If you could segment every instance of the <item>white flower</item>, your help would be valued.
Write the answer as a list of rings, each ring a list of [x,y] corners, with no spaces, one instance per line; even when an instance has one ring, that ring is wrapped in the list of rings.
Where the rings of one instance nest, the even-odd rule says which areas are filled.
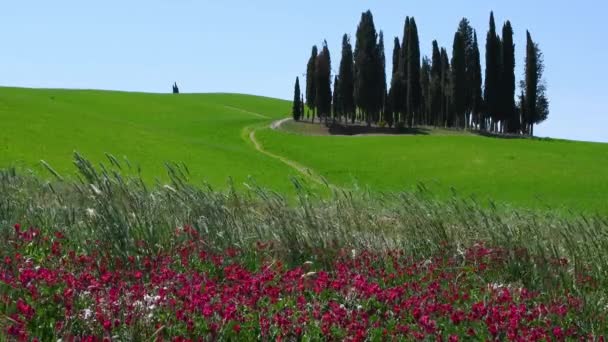
[[[83,317],[86,321],[87,320],[92,317],[93,313],[91,312],[93,311],[87,308],[83,310]]]

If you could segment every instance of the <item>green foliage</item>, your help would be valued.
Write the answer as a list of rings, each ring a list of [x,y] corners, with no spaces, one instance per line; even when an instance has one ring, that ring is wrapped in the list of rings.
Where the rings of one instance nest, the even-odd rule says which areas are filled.
[[[420,73],[420,50],[417,26],[414,18],[412,17],[409,22],[409,27],[407,39],[407,58],[406,89],[407,93],[406,100],[406,114],[409,116],[407,120],[410,127],[411,127],[419,121],[417,117],[419,115],[421,102]]]
[[[452,59],[451,67],[452,73],[452,90],[453,102],[452,113],[454,114],[449,117],[449,126],[463,128],[467,103],[467,89],[466,66],[466,48],[465,41],[460,32],[456,32],[454,37]]]
[[[345,34],[342,41],[342,56],[340,64],[339,75],[340,84],[338,97],[341,102],[341,110],[346,117],[354,121],[355,117],[354,82],[355,82],[354,75],[354,58],[349,36]]]
[[[315,98],[318,118],[327,120],[327,119],[331,114],[332,93],[331,88],[331,59],[329,50],[326,41],[324,41],[321,53],[317,56],[315,68],[315,78],[316,94]]]
[[[442,76],[442,70],[443,70],[441,54],[437,41],[435,39],[433,42],[431,76],[431,82],[430,89],[431,87],[430,113],[432,117],[429,124],[435,126],[440,126],[440,121],[439,117],[442,110],[443,97]]]
[[[513,30],[509,21],[508,21],[503,25],[502,35],[503,39],[502,50],[502,54],[501,99],[502,117],[506,133],[519,133],[520,125],[520,121],[519,114],[516,110],[515,99],[516,86],[515,71],[515,46],[513,40]]]
[[[422,61],[422,65],[420,75],[421,98],[420,117],[419,124],[430,125],[431,105],[431,65],[428,57],[424,57]]]
[[[533,135],[533,129],[534,125],[542,122],[548,117],[549,111],[549,102],[546,96],[546,86],[543,80],[544,65],[542,53],[537,45],[532,39],[531,34],[527,31],[526,59],[525,68],[525,114],[524,118],[527,130],[530,135]]]
[[[501,61],[502,57],[500,51],[500,47],[501,41],[496,32],[496,27],[493,13],[492,11],[490,18],[490,26],[486,40],[486,65],[485,78],[484,101],[486,108],[487,117],[482,121],[481,126],[482,129],[492,128],[491,124],[496,122],[500,115],[500,87]]]
[[[299,81],[299,77],[297,77],[296,80],[294,90],[294,98],[292,108],[292,115],[294,119],[294,120],[299,121],[302,116],[302,111],[301,113],[302,106],[300,102],[301,100],[301,94]]]
[[[474,128],[481,126],[483,105],[482,86],[482,75],[479,49],[477,35],[475,31],[473,33],[473,43],[470,62],[468,71],[471,90],[471,104],[472,124]]]
[[[316,96],[317,92],[316,87],[316,82],[315,78],[316,72],[315,70],[318,53],[318,49],[316,45],[312,47],[311,55],[308,61],[307,67],[306,82],[306,102],[309,109],[313,111],[313,121],[314,119],[314,111],[316,107]]]
[[[361,20],[357,29],[356,38],[356,43],[354,55],[355,65],[355,90],[354,92],[356,104],[362,111],[366,122],[371,125],[373,116],[380,112],[380,108],[383,104],[383,100],[381,94],[377,89],[379,82],[379,64],[380,58],[378,46],[378,35],[376,31],[371,11],[362,13]]]

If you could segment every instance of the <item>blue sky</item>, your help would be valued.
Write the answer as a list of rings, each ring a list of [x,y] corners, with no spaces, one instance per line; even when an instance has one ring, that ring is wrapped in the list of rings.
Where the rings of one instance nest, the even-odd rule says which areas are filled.
[[[436,39],[450,51],[453,35],[461,18],[469,17],[484,47],[490,11],[494,9],[498,27],[508,18],[514,26],[517,58],[517,77],[522,78],[524,57],[525,29],[529,29],[545,54],[546,72],[551,103],[550,119],[536,129],[537,135],[608,142],[608,112],[606,108],[608,71],[608,47],[605,43],[608,32],[604,17],[608,7],[604,0],[553,1],[543,0],[488,1],[484,0],[442,1],[385,0],[381,1],[286,1],[116,0],[93,1],[71,0],[19,0],[0,3],[0,84],[10,86],[106,89],[169,93],[172,82],[177,81],[183,92],[241,92],[288,99],[292,97],[294,78],[303,73],[312,45],[327,39],[332,55],[333,68],[337,69],[340,53],[340,41],[343,33],[354,35],[362,10],[372,9],[377,28],[384,30],[388,56],[392,55],[392,38],[402,34],[404,18],[415,15],[419,30],[422,54],[430,54],[432,40]]]

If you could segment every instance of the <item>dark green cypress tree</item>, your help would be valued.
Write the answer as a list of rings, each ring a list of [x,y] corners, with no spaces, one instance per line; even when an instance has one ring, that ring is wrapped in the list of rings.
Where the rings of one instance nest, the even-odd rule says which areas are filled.
[[[431,79],[431,91],[430,112],[431,118],[430,125],[438,126],[440,122],[439,116],[442,110],[442,100],[443,96],[442,85],[442,64],[441,53],[438,44],[436,40],[434,40],[432,46],[433,44],[432,56]]]
[[[463,39],[465,46],[465,56],[466,78],[466,84],[464,92],[465,96],[465,128],[469,127],[471,120],[471,115],[473,107],[474,89],[473,82],[474,84],[474,68],[475,70],[474,61],[474,30],[471,26],[469,21],[467,18],[463,18],[459,24],[458,31]]]
[[[378,100],[376,116],[374,121],[377,123],[380,121],[380,114],[383,114],[386,97],[387,88],[386,81],[386,62],[384,42],[384,36],[382,31],[380,31],[379,36],[376,54],[377,63],[377,74],[376,78],[378,83],[376,87],[378,94],[377,92],[376,96]]]
[[[395,75],[398,72],[399,64],[401,49],[400,42],[398,37],[395,37],[394,40],[393,56],[392,61],[392,71],[391,76]]]
[[[301,110],[302,107],[300,101],[301,97],[301,93],[299,81],[299,77],[297,77],[296,80],[295,84],[293,105],[292,112],[293,118],[295,121],[299,121],[302,115]]]
[[[503,41],[502,46],[502,66],[501,89],[502,96],[501,107],[502,107],[504,130],[508,133],[517,133],[520,127],[519,116],[516,109],[515,100],[516,83],[515,74],[515,46],[513,40],[513,30],[509,21],[504,24],[502,31],[502,37]]]
[[[482,74],[481,67],[480,54],[478,45],[478,41],[476,32],[473,33],[474,37],[472,57],[471,66],[472,70],[470,71],[471,81],[471,85],[470,83],[472,93],[471,106],[472,120],[474,128],[479,126],[481,122],[483,106],[482,85]]]
[[[408,42],[407,73],[407,91],[406,106],[407,114],[409,117],[409,126],[412,127],[419,118],[419,112],[421,101],[420,74],[420,52],[418,32],[416,23],[414,17],[410,18]]]
[[[316,45],[312,47],[312,51],[307,65],[306,84],[306,103],[309,109],[312,110],[312,119],[314,122],[314,116],[316,105],[316,93],[317,93],[315,81],[315,77],[316,73],[315,71],[316,63],[318,55],[318,50]]]
[[[484,98],[486,113],[486,117],[482,124],[482,129],[488,129],[489,123],[491,120],[494,127],[494,123],[499,116],[500,98],[499,90],[500,86],[499,82],[500,78],[500,61],[501,57],[500,52],[500,40],[496,33],[496,27],[493,12],[491,12],[490,21],[490,27],[486,39],[486,62]]]
[[[442,111],[440,115],[440,126],[447,127],[448,123],[448,119],[451,114],[451,104],[452,98],[451,94],[452,90],[451,83],[451,71],[448,53],[445,48],[441,48],[441,63],[442,69],[441,73],[442,95],[442,105],[441,107]]]
[[[534,125],[542,122],[547,119],[549,112],[549,102],[546,93],[546,86],[543,79],[544,67],[543,55],[538,46],[532,39],[531,34],[527,32],[526,56],[525,71],[525,97],[524,95],[525,103],[524,109],[528,135],[534,135]]]
[[[467,85],[466,72],[466,60],[465,62],[466,49],[465,42],[460,32],[456,32],[454,38],[452,60],[451,66],[452,72],[451,84],[452,92],[452,113],[453,115],[449,120],[448,126],[463,128],[464,124],[466,108],[466,89]]]
[[[395,95],[394,109],[397,117],[397,121],[403,123],[407,122],[406,113],[407,115],[407,95],[408,93],[407,88],[408,72],[409,66],[408,59],[410,28],[410,18],[406,17],[403,36],[401,45],[399,61],[397,72],[398,77],[392,79],[392,85]]]
[[[420,119],[417,124],[430,125],[431,100],[431,63],[426,55],[422,60],[422,64],[420,74],[421,101],[420,112]]]
[[[320,120],[324,118],[326,122],[331,113],[332,92],[331,89],[331,62],[330,53],[326,41],[324,41],[322,51],[317,57],[315,68],[315,74],[316,96],[317,114]]]
[[[371,126],[371,119],[373,114],[378,112],[380,102],[378,97],[377,84],[378,71],[377,63],[378,59],[377,36],[372,14],[369,10],[362,14],[361,20],[358,26],[356,36],[356,42],[354,55],[355,65],[355,101],[362,113],[363,119]]]
[[[334,81],[334,86],[332,104],[332,113],[333,113],[332,117],[334,124],[336,121],[336,119],[341,119],[342,113],[341,109],[340,92],[339,87],[340,89],[340,85],[339,81],[338,76],[335,76]]]
[[[300,103],[300,108],[301,118],[304,117],[305,110],[305,106],[304,103],[305,103],[304,99],[304,95],[302,93]]]
[[[349,117],[354,123],[355,117],[354,83],[354,67],[353,52],[349,37],[345,34],[342,40],[342,55],[340,64],[339,75],[340,84],[339,91],[339,96],[341,103],[341,110],[343,116],[345,114],[347,121]]]

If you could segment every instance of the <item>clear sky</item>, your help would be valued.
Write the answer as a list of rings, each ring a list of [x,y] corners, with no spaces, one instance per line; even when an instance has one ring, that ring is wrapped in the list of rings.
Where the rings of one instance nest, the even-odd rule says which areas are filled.
[[[332,68],[337,71],[342,33],[354,34],[362,11],[372,9],[377,28],[384,31],[388,58],[392,55],[393,38],[402,34],[405,16],[415,16],[419,30],[422,54],[430,56],[432,39],[436,39],[451,52],[453,36],[460,19],[466,16],[478,31],[483,59],[489,12],[494,9],[499,30],[506,19],[512,20],[515,34],[518,79],[522,77],[524,56],[525,30],[529,29],[544,53],[551,106],[550,119],[535,130],[537,135],[608,142],[608,84],[608,55],[606,15],[608,4],[603,0],[523,0],[495,1],[481,0],[445,1],[384,0],[380,1],[333,1],[246,0],[218,1],[196,0],[109,0],[99,1],[65,0],[16,0],[0,2],[0,84],[8,86],[82,88],[159,92],[170,92],[172,83],[176,80],[183,92],[238,92],[292,99],[294,78],[303,73],[312,45],[327,39],[333,59]]]

